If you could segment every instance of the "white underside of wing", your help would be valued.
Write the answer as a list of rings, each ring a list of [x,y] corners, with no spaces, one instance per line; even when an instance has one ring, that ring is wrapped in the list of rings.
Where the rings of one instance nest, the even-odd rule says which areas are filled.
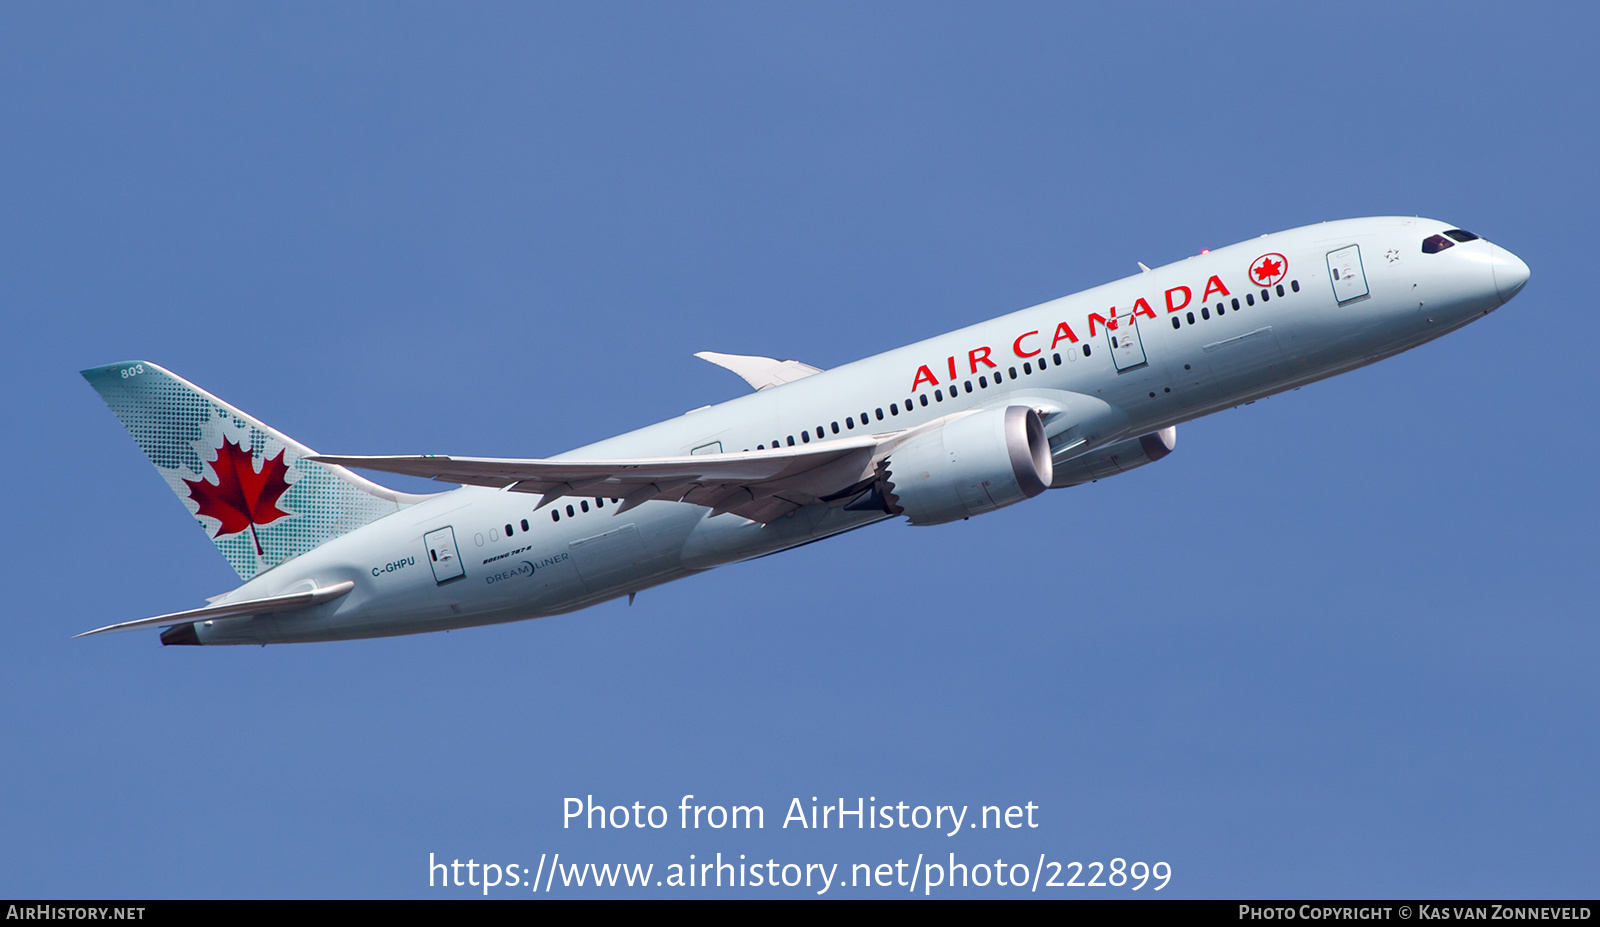
[[[765,524],[803,505],[832,500],[871,477],[877,456],[903,432],[835,439],[804,446],[724,454],[608,460],[508,459],[441,456],[394,456],[354,457],[315,455],[311,459],[326,463],[542,495],[539,508],[563,497],[613,497],[623,500],[619,512],[652,500],[680,501],[711,507],[714,515],[728,511]]]

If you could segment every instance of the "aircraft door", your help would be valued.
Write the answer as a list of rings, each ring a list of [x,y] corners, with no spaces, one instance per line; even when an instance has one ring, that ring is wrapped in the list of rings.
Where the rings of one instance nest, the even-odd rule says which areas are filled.
[[[1119,373],[1145,366],[1148,362],[1142,344],[1138,329],[1137,316],[1130,314],[1127,318],[1119,320],[1120,324],[1117,330],[1107,328],[1105,333],[1115,366]]]
[[[1367,297],[1369,293],[1358,245],[1353,245],[1328,253],[1327,262],[1330,278],[1338,304],[1342,305]]]
[[[424,541],[437,585],[464,577],[464,567],[455,540],[452,527],[448,526],[425,534]]]

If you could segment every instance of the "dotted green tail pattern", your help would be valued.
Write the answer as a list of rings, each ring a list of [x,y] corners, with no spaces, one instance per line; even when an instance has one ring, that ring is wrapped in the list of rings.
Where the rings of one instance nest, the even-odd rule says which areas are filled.
[[[399,510],[418,497],[391,491],[341,468],[301,459],[315,452],[153,363],[132,361],[83,370],[82,375],[93,386],[242,579],[246,580],[334,538]],[[207,496],[224,502],[202,505]],[[232,452],[234,459],[219,462],[220,456]],[[225,515],[201,514],[202,508]]]

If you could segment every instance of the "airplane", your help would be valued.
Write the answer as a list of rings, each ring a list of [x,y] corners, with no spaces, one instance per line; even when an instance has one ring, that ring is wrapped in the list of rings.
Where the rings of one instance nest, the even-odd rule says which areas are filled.
[[[794,360],[705,352],[695,355],[740,375],[753,392],[551,458],[511,459],[452,456],[344,456],[319,454],[155,364],[136,360],[82,371],[244,582],[206,606],[97,628],[77,636],[160,626],[163,645],[264,644],[358,639],[457,629],[568,613],[726,564],[751,559],[894,518],[925,527],[981,515],[1059,489],[1113,476],[1165,458],[1176,447],[1176,425],[1376,362],[1442,336],[1496,310],[1525,287],[1530,268],[1511,252],[1456,226],[1426,218],[1382,217],[1324,222],[1210,250],[1091,289],[825,371]],[[399,493],[356,474],[351,468],[424,477],[460,486],[434,494]]]

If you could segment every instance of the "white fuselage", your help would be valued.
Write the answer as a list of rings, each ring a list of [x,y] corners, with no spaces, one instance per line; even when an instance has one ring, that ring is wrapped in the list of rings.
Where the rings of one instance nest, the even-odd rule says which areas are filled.
[[[1420,243],[1450,226],[1421,218],[1374,218],[1331,222],[1262,236],[726,402],[568,452],[562,458],[613,459],[732,452],[826,441],[924,425],[962,411],[1021,403],[1051,412],[1044,418],[1060,486],[1071,484],[1072,461],[1110,445],[1374,362],[1443,335],[1498,308],[1526,282],[1527,265],[1484,239],[1459,242],[1437,253],[1424,253]],[[462,486],[330,541],[251,580],[228,598],[253,598],[352,580],[356,588],[335,602],[280,615],[197,624],[201,643],[271,643],[385,636],[518,620],[568,612],[718,565],[781,550],[888,518],[884,511],[852,511],[839,504],[812,504],[765,525],[689,503],[653,501],[620,513],[613,500],[563,498],[543,508],[528,494]],[[423,536],[450,528],[466,573],[442,582],[430,565]]]

